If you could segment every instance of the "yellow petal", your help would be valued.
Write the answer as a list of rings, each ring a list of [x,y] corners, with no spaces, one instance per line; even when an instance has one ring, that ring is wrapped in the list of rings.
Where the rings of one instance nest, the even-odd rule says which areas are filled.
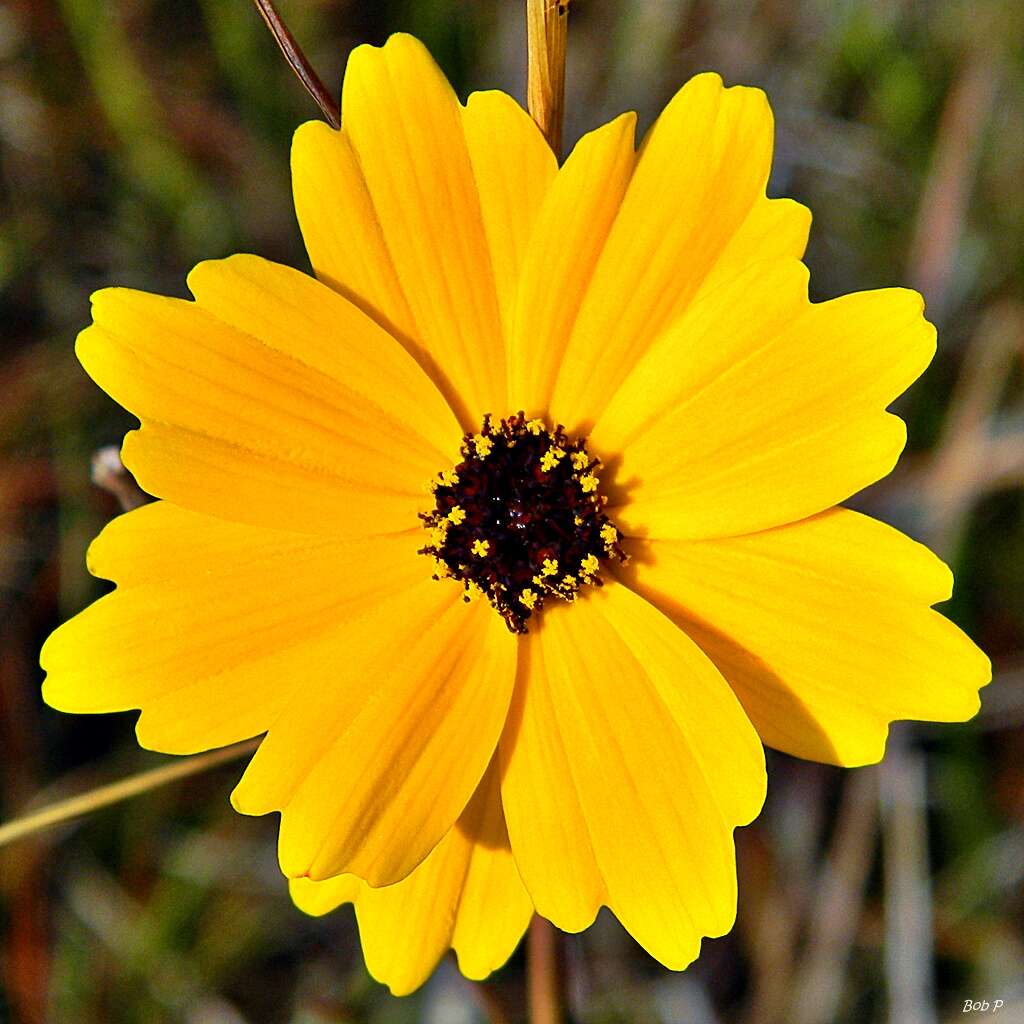
[[[613,583],[566,607],[551,608],[522,642],[528,649],[501,744],[503,802],[514,856],[537,911],[565,930],[583,929],[605,902],[644,948],[665,965],[679,970],[696,957],[702,936],[722,935],[734,921],[736,889],[732,828],[750,821],[761,808],[765,790],[764,755],[757,735],[728,686],[697,646],[657,610],[624,587]]]
[[[297,217],[311,263],[318,279],[339,292],[383,326],[415,355],[421,355],[416,342],[416,327],[397,276],[370,194],[348,137],[320,120],[303,123],[294,134],[291,155],[293,194]]]
[[[343,385],[355,395],[346,396],[351,403],[362,397],[380,408],[359,409],[366,417],[362,432],[387,435],[388,442],[402,444],[404,433],[393,430],[391,419],[404,420],[437,453],[451,450],[457,423],[443,399],[411,358],[406,357],[388,334],[375,326],[348,301],[341,301],[307,275],[256,256],[238,255],[225,259],[200,262],[186,278],[197,304],[226,325],[260,340],[263,345]]]
[[[806,299],[806,269],[794,260],[756,264],[694,304],[638,363],[592,431],[593,446],[607,458],[620,452],[613,517],[628,535],[686,539],[748,533],[800,519],[835,505],[891,471],[906,441],[903,421],[883,410],[922,372],[934,353],[934,328],[923,318],[921,296],[901,288],[859,293],[814,305]]]
[[[628,184],[635,162],[634,144],[635,114],[626,114],[586,135],[578,142],[549,189],[530,239],[522,271],[510,348],[510,408],[524,408],[530,415],[547,412],[560,362],[589,283]]]
[[[400,883],[374,890],[351,874],[316,882],[304,877],[290,881],[291,897],[302,910],[317,916],[346,902],[355,902],[365,959],[370,973],[398,996],[413,992],[428,978],[446,949],[455,948],[462,973],[479,981],[504,964],[518,944],[533,911],[512,857],[500,801],[497,773],[492,764],[458,822],[418,868]]]
[[[436,388],[395,340],[343,298],[304,274],[252,257],[200,264],[189,278],[200,300],[194,303],[123,289],[108,289],[93,296],[94,324],[80,334],[76,351],[91,377],[142,421],[142,429],[125,440],[125,459],[145,489],[185,507],[262,526],[354,537],[414,528],[428,483],[459,434],[459,425]]]
[[[732,237],[691,300],[695,304],[713,290],[733,279],[746,268],[757,262],[789,258],[801,260],[805,251],[811,224],[811,213],[808,208],[790,199],[769,199],[762,196],[756,201],[742,224]]]
[[[533,914],[533,907],[522,881],[511,850],[500,796],[500,780],[496,757],[476,796],[456,828],[461,842],[473,844],[463,884],[462,894],[452,931],[451,945],[456,954],[461,972],[470,979],[481,980],[505,963],[520,940]]]
[[[479,197],[505,335],[509,337],[522,264],[536,218],[557,168],[557,161],[535,123],[513,98],[501,92],[489,91],[473,93],[462,111],[462,121]]]
[[[723,671],[766,744],[799,756],[844,765],[872,764],[883,755],[889,722],[899,719],[961,721],[972,717],[978,709],[977,690],[991,678],[988,660],[956,627],[928,606],[949,596],[952,582],[948,569],[923,546],[873,519],[837,508],[802,522],[749,536],[709,541],[628,543],[634,558],[628,569],[634,586],[688,632]]]
[[[515,673],[515,640],[487,603],[463,604],[459,587],[427,579],[381,600],[339,628],[335,661],[326,668],[327,678],[300,684],[291,702],[274,722],[233,795],[234,806],[243,813],[258,814],[282,810],[279,857],[285,875],[321,878],[353,872],[374,886],[393,884],[408,875],[450,829],[473,793],[495,749],[507,709]]]
[[[87,713],[143,709],[137,729],[142,746],[171,753],[189,753],[233,742],[266,731],[297,688],[335,672],[337,622],[375,605],[385,594],[403,591],[430,572],[426,560],[414,554],[417,538],[409,536],[350,542],[230,523],[158,502],[117,518],[90,547],[89,562],[93,574],[117,581],[118,588],[60,627],[45,643],[40,659],[47,675],[43,690],[45,701],[63,711]]]
[[[350,55],[343,85],[342,124],[362,171],[382,234],[414,321],[421,360],[447,381],[442,389],[465,424],[478,424],[484,412],[504,411],[507,397],[504,345],[489,246],[457,98],[422,44],[408,35],[393,35],[384,47],[358,46]]]
[[[307,877],[288,879],[289,892],[294,904],[305,913],[314,916],[322,916],[347,903],[354,903],[362,891],[368,888],[362,880],[355,876],[346,874],[319,881],[314,881]],[[424,869],[444,843],[443,839],[424,863],[411,874],[404,882],[406,883]],[[398,883],[379,891],[384,892],[396,888],[404,883]]]
[[[638,357],[687,306],[759,199],[763,199],[771,159],[773,127],[770,108],[761,90],[738,87],[724,89],[718,75],[702,73],[686,84],[667,106],[644,141],[637,166],[590,283],[563,360],[552,402],[552,415],[569,423],[594,420]]]
[[[589,840],[587,819],[573,780],[570,759],[574,754],[564,741],[555,703],[566,696],[560,682],[548,666],[542,632],[549,632],[547,620],[558,616],[559,608],[548,608],[540,622],[521,638],[516,686],[500,746],[503,776],[503,800],[510,829],[519,836],[514,847],[517,862],[538,910],[565,931],[578,932],[587,928],[609,896]]]

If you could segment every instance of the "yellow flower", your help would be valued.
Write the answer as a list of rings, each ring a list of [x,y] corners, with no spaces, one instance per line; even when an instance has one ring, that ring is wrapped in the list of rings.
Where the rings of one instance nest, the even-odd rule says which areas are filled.
[[[300,905],[314,912],[354,900],[371,971],[399,993],[416,987],[449,945],[473,978],[505,961],[535,909],[564,930],[582,930],[605,904],[657,960],[680,969],[734,922],[736,887],[732,830],[757,815],[766,792],[762,742],[794,755],[849,766],[878,760],[892,719],[964,720],[975,714],[988,660],[930,605],[950,596],[951,574],[929,551],[886,526],[837,505],[890,471],[904,444],[904,424],[884,410],[930,362],[935,339],[917,294],[894,288],[810,304],[802,258],[810,217],[796,202],[766,199],[773,121],[764,94],[700,74],[675,95],[637,152],[630,113],[584,136],[560,169],[530,118],[505,94],[475,93],[463,107],[420,43],[397,35],[384,48],[358,47],[345,72],[342,132],[314,122],[296,132],[292,165],[297,213],[317,279],[249,255],[200,264],[188,278],[194,303],[116,288],[98,293],[77,353],[94,379],[143,423],[125,439],[124,461],[159,502],[115,520],[90,548],[89,568],[119,586],[55,633],[43,651],[48,703],[71,712],[142,710],[136,730],[144,747],[185,754],[267,732],[232,797],[242,813],[281,812],[279,859]],[[588,577],[569,593],[523,587],[549,565],[582,566]],[[578,485],[593,459],[608,467],[593,492]],[[472,539],[500,539],[486,557],[469,556]],[[547,474],[536,470],[548,449],[559,450]]]

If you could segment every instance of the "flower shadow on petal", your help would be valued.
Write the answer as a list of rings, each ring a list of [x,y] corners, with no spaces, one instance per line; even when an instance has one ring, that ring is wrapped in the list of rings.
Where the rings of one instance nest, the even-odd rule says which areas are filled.
[[[629,506],[632,500],[632,494],[642,482],[636,474],[620,479],[620,474],[623,458],[621,452],[606,452],[590,443],[594,455],[600,459],[601,492],[608,498],[608,510],[614,520],[614,510]],[[591,420],[578,425],[576,432],[578,436],[586,437],[593,426]],[[643,532],[634,530],[632,535],[639,538]]]

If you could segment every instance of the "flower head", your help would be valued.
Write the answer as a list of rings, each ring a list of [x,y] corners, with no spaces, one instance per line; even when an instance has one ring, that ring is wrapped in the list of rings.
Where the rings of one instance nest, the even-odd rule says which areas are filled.
[[[300,904],[315,912],[354,899],[371,969],[400,992],[415,987],[449,945],[474,977],[507,958],[534,908],[566,931],[584,929],[605,904],[653,956],[677,969],[694,959],[702,937],[730,929],[737,901],[732,830],[757,815],[766,792],[762,742],[796,755],[850,766],[879,759],[892,719],[965,720],[990,672],[985,657],[929,605],[950,596],[949,570],[921,545],[838,504],[890,471],[904,444],[904,425],[885,410],[931,360],[935,339],[917,294],[894,288],[810,304],[802,256],[810,219],[801,205],[764,196],[772,149],[772,119],[764,94],[700,74],[678,92],[636,152],[630,114],[585,135],[560,169],[529,117],[505,94],[475,93],[463,107],[420,43],[399,35],[382,48],[359,47],[348,61],[339,132],[317,122],[299,128],[292,151],[296,209],[317,279],[249,255],[200,264],[189,277],[191,303],[117,288],[98,293],[77,353],[95,380],[142,421],[124,444],[124,461],[159,502],[115,520],[90,548],[90,568],[119,586],[53,635],[43,651],[46,700],[70,712],[142,709],[137,732],[143,746],[182,754],[266,733],[232,798],[243,813],[281,812],[280,861]],[[413,951],[395,941],[399,930],[418,927],[424,941]]]

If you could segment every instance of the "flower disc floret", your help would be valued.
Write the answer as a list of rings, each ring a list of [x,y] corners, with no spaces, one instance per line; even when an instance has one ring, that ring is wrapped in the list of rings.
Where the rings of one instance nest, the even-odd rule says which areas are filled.
[[[603,510],[607,499],[599,492],[599,461],[588,454],[584,439],[567,436],[561,424],[552,429],[540,419],[528,420],[522,411],[495,424],[485,415],[480,433],[464,435],[460,450],[462,461],[452,470],[439,472],[432,486],[436,509],[421,516],[431,541],[420,552],[437,560],[435,578],[453,578],[464,583],[466,600],[483,594],[514,633],[526,633],[528,621],[553,597],[572,602],[583,585],[603,585],[599,570],[610,561],[625,561],[617,529]]]

